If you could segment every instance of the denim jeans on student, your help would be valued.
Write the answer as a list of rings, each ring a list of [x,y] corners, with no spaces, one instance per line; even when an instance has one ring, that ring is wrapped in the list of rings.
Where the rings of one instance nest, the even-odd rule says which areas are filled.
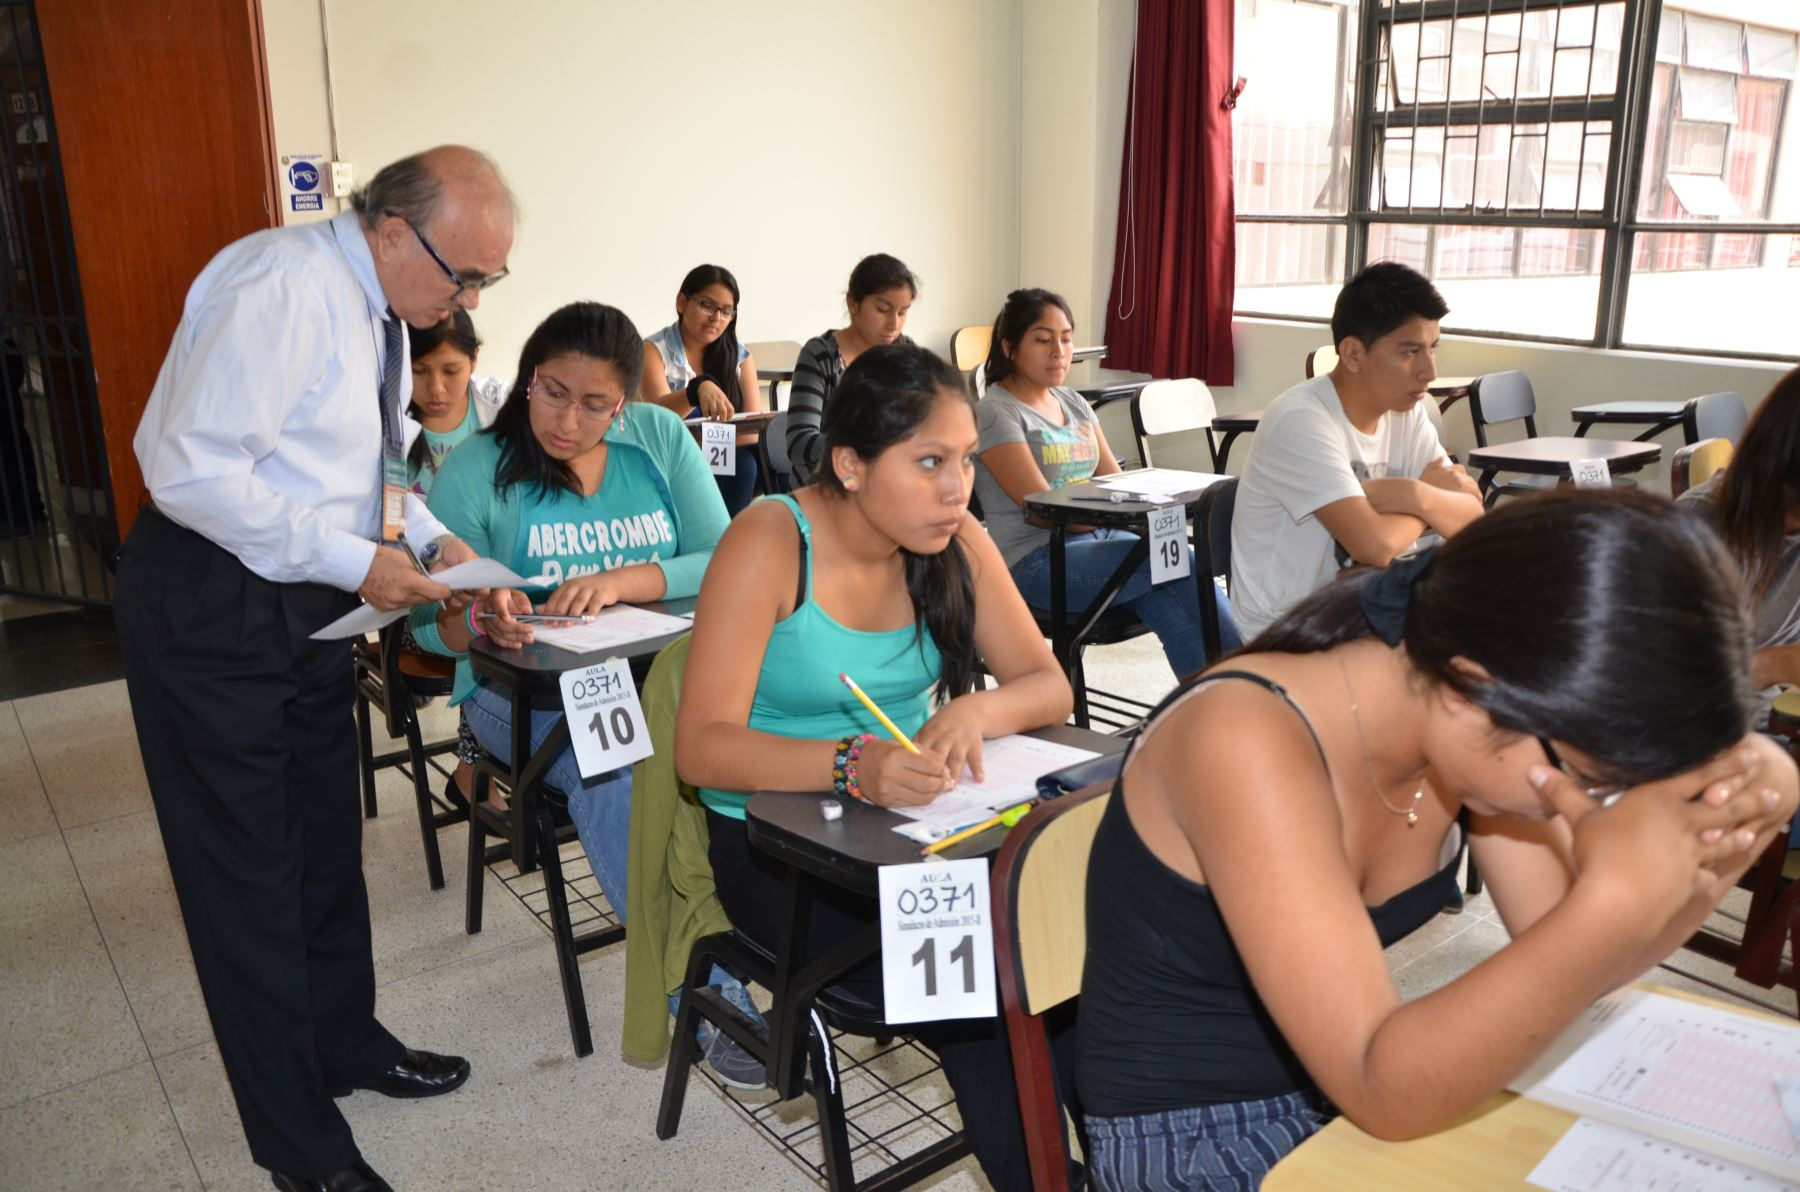
[[[1155,586],[1150,583],[1150,562],[1148,555],[1123,586],[1113,605],[1128,608],[1155,632],[1177,678],[1202,669],[1207,663],[1192,574],[1192,550],[1188,549],[1190,575]],[[1129,551],[1141,539],[1129,531],[1101,530],[1067,536],[1065,583],[1067,606],[1074,612],[1087,607]],[[1050,549],[1046,544],[1012,565],[1012,575],[1028,605],[1045,612],[1051,608]],[[1224,651],[1232,651],[1243,644],[1227,596],[1214,584]]]
[[[545,782],[567,795],[570,814],[598,883],[621,923],[625,922],[626,912],[631,780],[630,767],[604,773],[593,779],[582,779],[571,747],[565,746],[545,775]],[[484,750],[505,765],[511,764],[512,706],[510,695],[478,685],[462,706],[471,730]],[[534,750],[544,741],[562,714],[561,709],[533,708],[530,739]]]
[[[565,747],[547,772],[545,781],[567,795],[570,815],[597,881],[621,924],[626,923],[630,812],[631,770],[624,767],[589,780],[582,778],[571,748]],[[479,685],[462,706],[467,723],[483,749],[503,764],[511,764],[511,697]],[[560,711],[534,708],[531,741],[534,751],[549,734]],[[726,988],[740,982],[729,972],[715,965],[710,983]],[[671,1013],[676,1002],[671,996]]]

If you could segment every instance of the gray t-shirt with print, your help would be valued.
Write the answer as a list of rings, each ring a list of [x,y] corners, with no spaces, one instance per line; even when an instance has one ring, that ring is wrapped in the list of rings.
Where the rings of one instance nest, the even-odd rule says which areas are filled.
[[[991,386],[977,405],[976,418],[980,452],[984,453],[997,446],[1017,442],[1026,443],[1051,489],[1088,479],[1095,472],[1099,459],[1098,419],[1087,402],[1074,388],[1061,387],[1051,390],[1060,405],[1061,421],[1056,423],[1016,398],[1002,385]],[[1049,541],[1049,530],[1026,522],[1023,509],[1004,490],[983,462],[977,462],[974,490],[990,535],[1009,568]]]

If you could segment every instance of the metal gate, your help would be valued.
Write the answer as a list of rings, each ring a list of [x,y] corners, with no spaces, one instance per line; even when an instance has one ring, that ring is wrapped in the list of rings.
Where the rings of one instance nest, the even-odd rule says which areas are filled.
[[[39,44],[34,0],[0,0],[0,591],[58,603],[91,606],[111,603],[110,561],[119,543],[87,326],[82,303],[55,122]]]

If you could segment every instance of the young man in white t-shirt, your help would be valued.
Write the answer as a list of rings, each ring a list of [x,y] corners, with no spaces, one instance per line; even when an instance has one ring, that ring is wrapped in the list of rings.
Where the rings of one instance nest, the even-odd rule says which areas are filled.
[[[1251,639],[1301,599],[1332,579],[1344,556],[1356,563],[1383,567],[1429,529],[1448,538],[1484,510],[1475,481],[1447,458],[1425,409],[1445,303],[1428,279],[1402,264],[1385,262],[1366,267],[1340,291],[1330,325],[1340,361],[1330,374],[1309,379],[1284,393],[1263,413],[1239,488],[1232,526],[1232,603],[1245,639]]]

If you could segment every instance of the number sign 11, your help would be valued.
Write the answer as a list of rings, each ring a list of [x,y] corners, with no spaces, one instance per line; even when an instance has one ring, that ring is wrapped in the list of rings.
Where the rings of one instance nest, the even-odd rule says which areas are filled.
[[[911,1022],[953,1018],[992,1017],[997,1009],[988,864],[984,858],[951,861],[935,860],[917,864],[884,866],[878,871],[885,1017],[890,1022]]]
[[[712,474],[730,476],[736,474],[736,427],[730,422],[709,422],[702,422],[702,449]]]
[[[611,657],[604,662],[578,670],[564,672],[560,678],[563,700],[578,768],[586,779],[629,765],[650,755],[653,750],[639,697],[625,661]]]

